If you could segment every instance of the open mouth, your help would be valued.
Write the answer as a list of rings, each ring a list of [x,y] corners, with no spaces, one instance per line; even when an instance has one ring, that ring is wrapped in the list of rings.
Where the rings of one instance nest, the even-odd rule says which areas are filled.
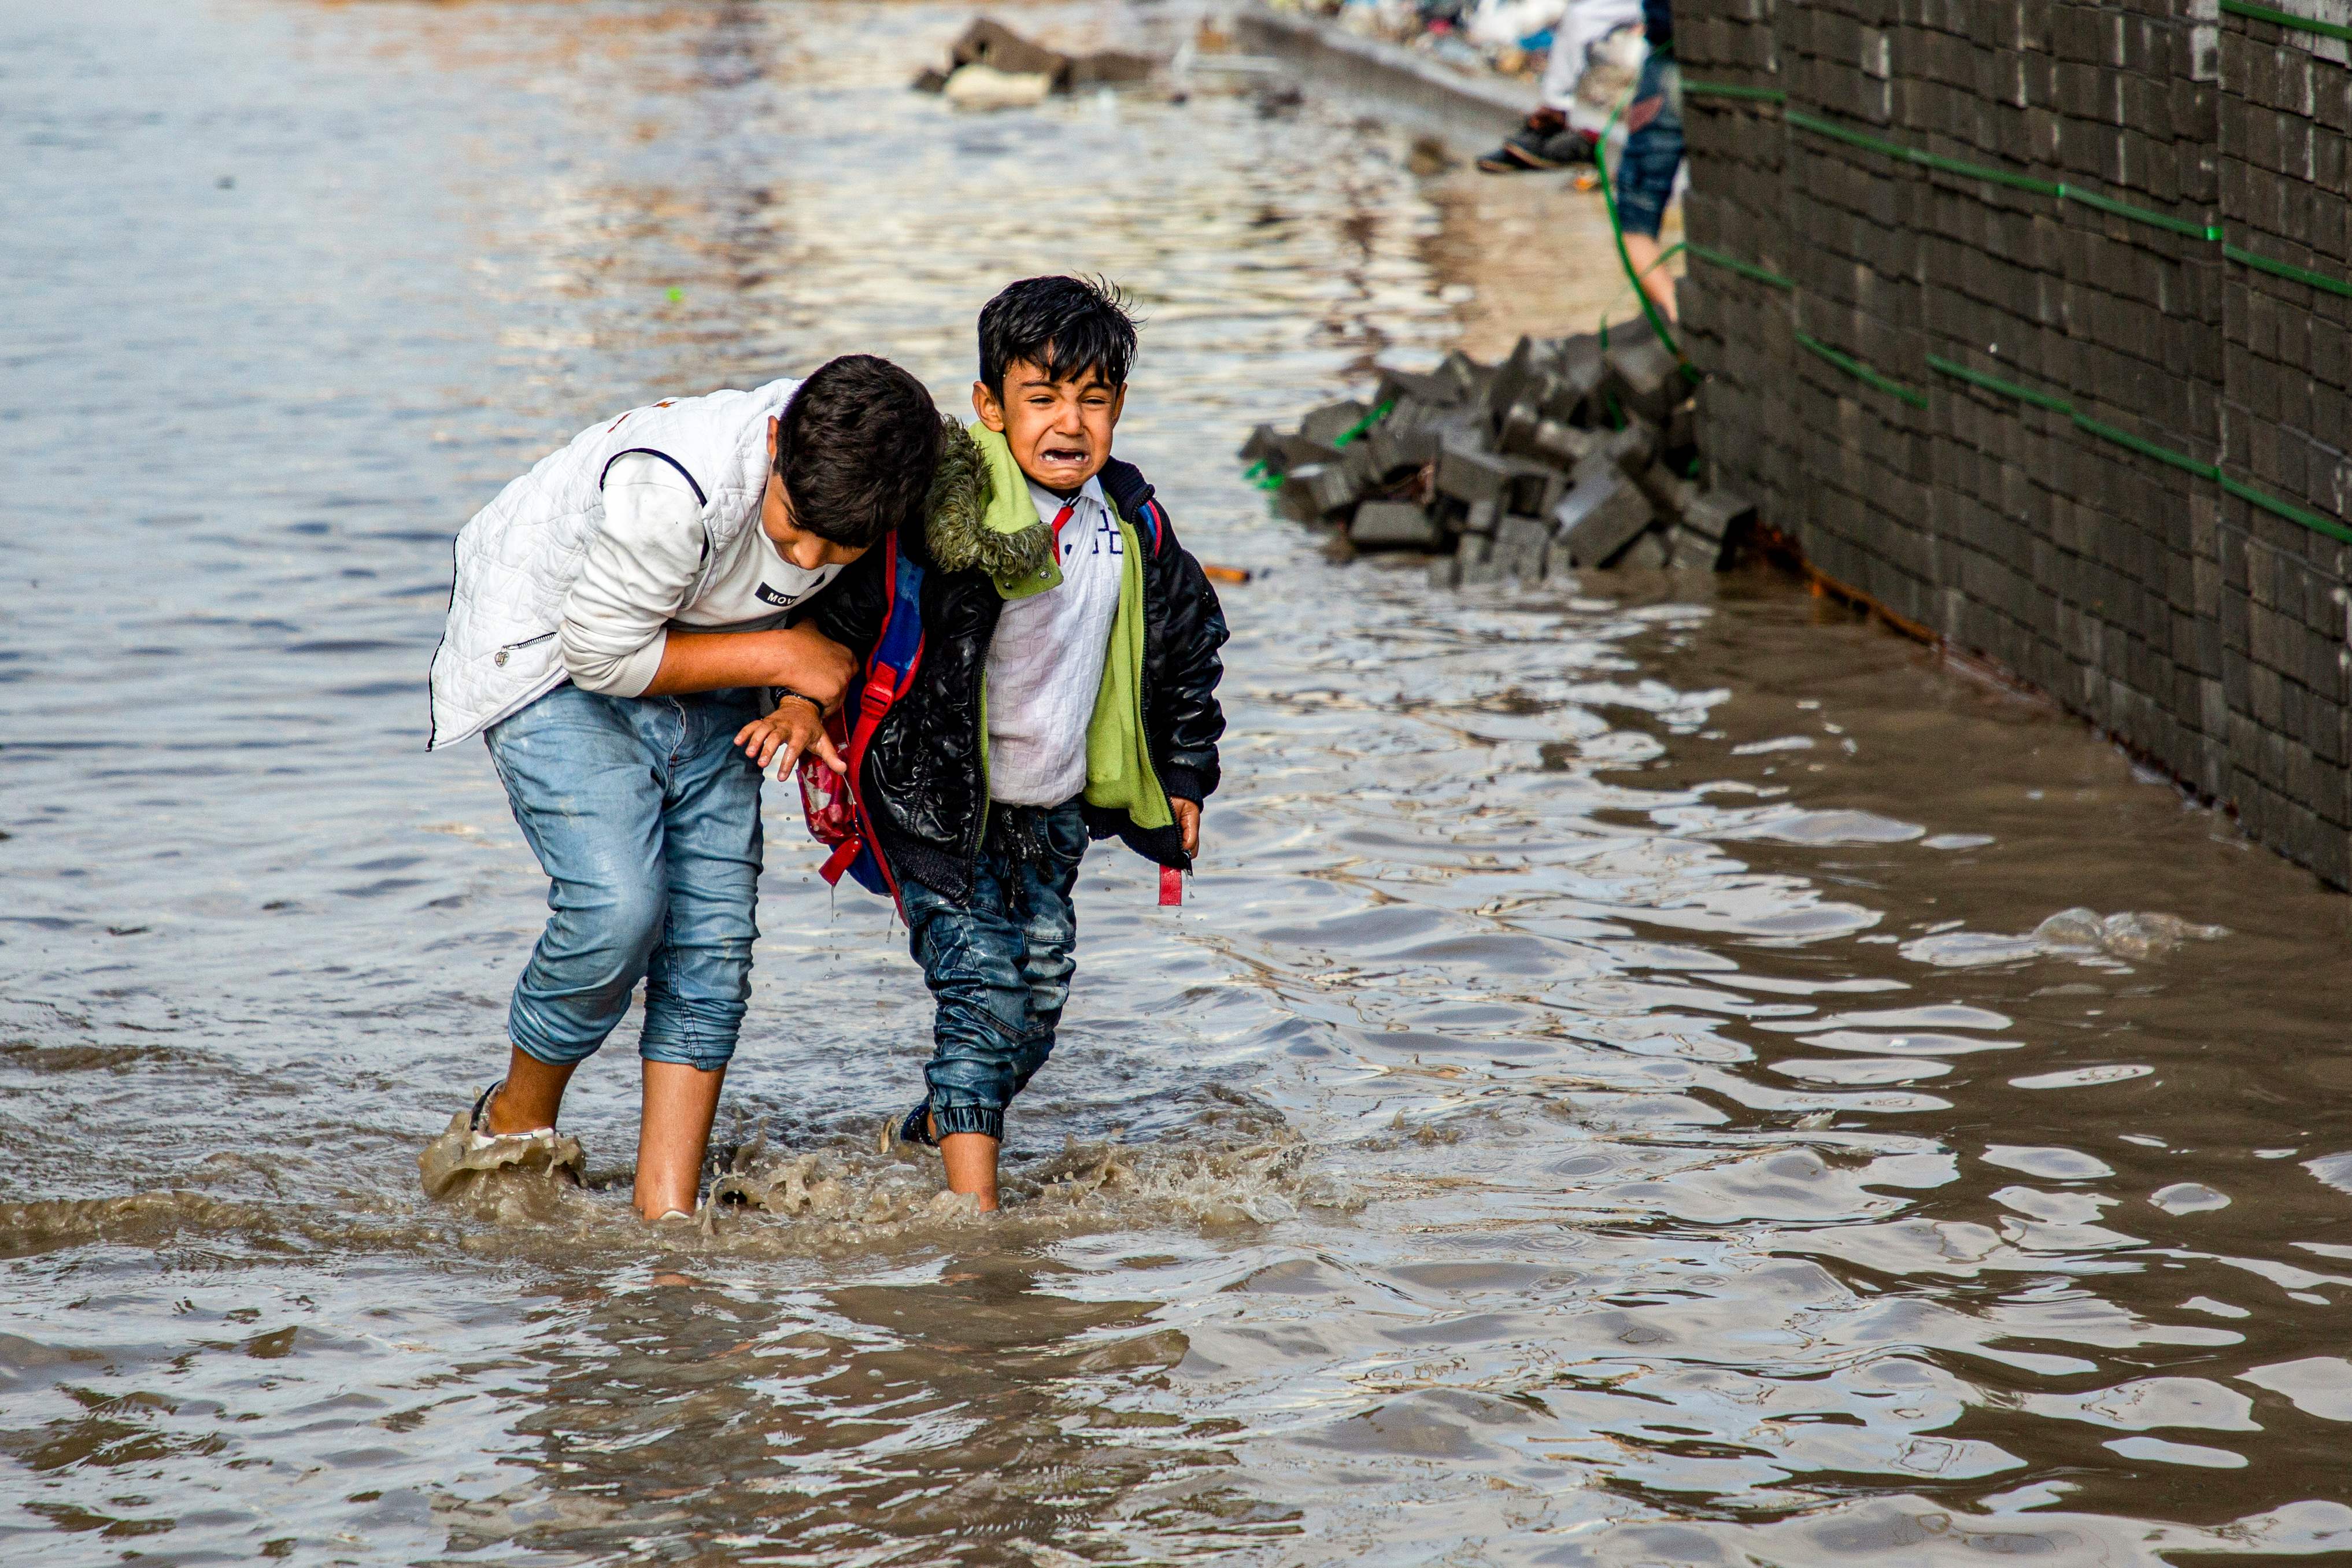
[[[1040,457],[1044,464],[1055,466],[1072,466],[1082,465],[1088,460],[1088,454],[1084,448],[1066,446],[1049,446],[1041,449]]]

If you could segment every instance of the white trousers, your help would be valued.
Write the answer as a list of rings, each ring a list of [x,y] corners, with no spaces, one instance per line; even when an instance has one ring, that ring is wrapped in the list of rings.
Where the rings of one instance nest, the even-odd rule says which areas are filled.
[[[1576,87],[1587,68],[1593,47],[1616,29],[1628,26],[1639,27],[1643,20],[1641,0],[1571,0],[1566,16],[1557,29],[1540,89],[1542,104],[1566,111],[1572,126],[1596,135],[1602,130],[1613,103],[1599,108],[1577,100]]]

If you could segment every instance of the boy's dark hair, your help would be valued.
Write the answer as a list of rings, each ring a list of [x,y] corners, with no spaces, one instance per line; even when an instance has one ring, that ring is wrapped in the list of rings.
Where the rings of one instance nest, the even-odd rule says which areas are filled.
[[[909,373],[883,358],[860,354],[831,359],[805,380],[781,416],[775,462],[797,526],[838,544],[868,548],[901,524],[919,521],[941,448],[941,419],[927,389]]]
[[[1113,388],[1125,385],[1137,346],[1137,331],[1125,294],[1107,280],[1062,276],[1024,279],[1007,286],[982,308],[978,321],[980,380],[1001,399],[1008,366],[1019,360],[1039,364],[1055,382],[1076,380],[1096,369]]]

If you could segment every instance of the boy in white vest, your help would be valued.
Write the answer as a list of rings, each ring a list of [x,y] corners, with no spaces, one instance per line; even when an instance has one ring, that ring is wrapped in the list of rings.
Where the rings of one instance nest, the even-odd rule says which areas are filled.
[[[481,1148],[517,1140],[551,1150],[567,1079],[620,1021],[640,980],[646,984],[642,1116],[634,1201],[647,1221],[692,1212],[721,1083],[745,1013],[761,853],[761,769],[809,748],[838,766],[822,723],[855,673],[846,652],[797,620],[836,574],[903,521],[919,518],[941,444],[940,418],[921,383],[884,359],[850,355],[829,362],[806,380],[663,402],[596,424],[511,483],[460,531],[447,628],[432,665],[433,749],[483,734],[520,827],[551,879],[549,921],[513,993],[508,1070],[454,1126]]]

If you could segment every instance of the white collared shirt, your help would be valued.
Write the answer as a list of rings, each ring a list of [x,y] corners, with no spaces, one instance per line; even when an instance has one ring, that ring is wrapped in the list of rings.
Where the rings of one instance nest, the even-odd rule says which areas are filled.
[[[1086,739],[1104,672],[1124,566],[1122,535],[1097,479],[1090,479],[1071,501],[1055,545],[1063,581],[1052,590],[1003,604],[985,665],[989,788],[992,800],[1007,805],[1055,805],[1079,795],[1087,782]],[[1041,521],[1050,528],[1066,505],[1060,496],[1033,483],[1028,488]]]

